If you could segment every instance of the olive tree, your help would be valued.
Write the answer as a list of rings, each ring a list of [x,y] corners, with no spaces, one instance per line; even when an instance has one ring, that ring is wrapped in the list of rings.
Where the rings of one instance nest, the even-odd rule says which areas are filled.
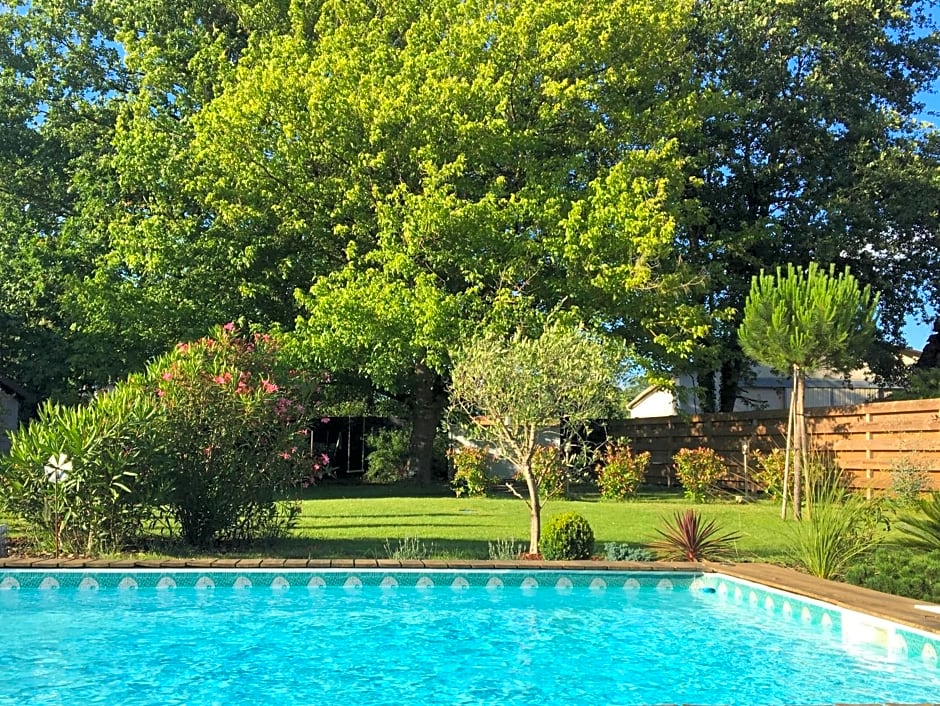
[[[838,372],[847,372],[859,364],[875,334],[875,313],[879,297],[872,294],[869,286],[861,287],[847,268],[841,275],[835,275],[835,266],[830,266],[828,273],[820,270],[815,262],[805,270],[789,264],[785,273],[778,267],[775,275],[762,273],[753,278],[738,336],[744,354],[776,370],[791,372],[793,383],[787,439],[787,452],[793,456],[793,510],[795,518],[801,518],[801,492],[803,470],[806,465],[807,440],[805,414],[805,373],[825,367]],[[784,492],[781,515],[786,517],[786,492]]]
[[[479,436],[493,442],[526,483],[527,497],[517,494],[527,502],[530,512],[530,553],[537,554],[541,528],[541,506],[538,471],[533,464],[543,430],[558,426],[563,419],[567,428],[576,429],[607,414],[625,371],[626,349],[580,329],[553,323],[536,338],[520,332],[507,339],[492,335],[483,336],[467,345],[459,355],[452,373],[451,410],[464,413]]]

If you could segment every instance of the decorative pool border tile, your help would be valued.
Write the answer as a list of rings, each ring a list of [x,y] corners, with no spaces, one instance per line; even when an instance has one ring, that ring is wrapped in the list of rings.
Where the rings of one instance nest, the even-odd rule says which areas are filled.
[[[850,649],[859,646],[873,647],[883,652],[886,658],[893,659],[904,658],[919,659],[926,668],[939,670],[940,638],[936,634],[892,622],[888,620],[807,597],[793,594],[741,578],[715,573],[703,575],[699,584],[715,591],[720,600],[737,605],[748,605],[752,611],[761,611],[776,620],[802,624],[841,637],[842,644]]]
[[[457,570],[441,569],[402,570],[315,569],[250,569],[215,571],[202,569],[148,570],[103,569],[95,570],[52,569],[48,570],[19,569],[0,571],[0,590],[35,589],[46,590],[62,588],[85,590],[112,589],[170,589],[180,587],[203,589],[256,587],[278,589],[336,587],[348,588],[375,587],[391,588],[400,587],[431,588],[435,587],[466,588],[472,587],[533,589],[545,587],[560,589],[576,588],[637,590],[641,588],[653,588],[661,590],[688,590],[701,581],[702,573],[680,572],[614,572],[592,573],[577,571]]]

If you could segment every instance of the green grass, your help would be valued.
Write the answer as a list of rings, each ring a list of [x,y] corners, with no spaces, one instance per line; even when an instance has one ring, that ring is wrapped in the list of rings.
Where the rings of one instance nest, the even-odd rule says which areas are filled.
[[[502,490],[483,498],[456,498],[445,486],[430,488],[399,486],[342,485],[333,483],[308,489],[300,499],[303,512],[290,536],[241,547],[194,552],[193,548],[159,542],[134,556],[267,556],[293,558],[386,558],[400,540],[419,540],[432,554],[426,558],[486,559],[490,542],[512,539],[527,546],[529,521],[527,504]],[[657,539],[656,529],[676,512],[692,506],[681,494],[661,491],[641,495],[638,500],[620,503],[600,500],[596,494],[583,494],[576,500],[551,500],[543,507],[543,524],[554,515],[571,510],[586,517],[596,535],[596,555],[602,555],[606,541],[642,545]],[[715,519],[722,529],[742,534],[732,557],[739,561],[784,561],[787,524],[779,519],[779,506],[765,501],[746,503],[720,502],[695,505],[707,519]],[[11,534],[16,536],[19,524],[8,520]]]
[[[433,546],[432,555],[441,558],[487,558],[488,543],[511,538],[528,544],[529,512],[525,502],[504,492],[484,498],[455,498],[446,490],[415,489],[410,492],[396,487],[324,485],[308,492],[302,501],[302,515],[292,535],[262,548],[282,556],[309,558],[387,558],[389,545],[395,546],[399,540],[416,539]],[[577,500],[553,500],[544,505],[542,523],[555,514],[570,511],[581,513],[594,529],[597,553],[602,555],[604,542],[645,544],[657,538],[656,529],[677,511],[690,505],[680,494],[657,492],[626,503],[602,501],[595,495],[586,495]],[[774,503],[756,502],[743,504],[717,503],[696,506],[706,517],[715,519],[724,529],[737,531],[743,536],[736,548],[737,560],[780,561],[785,553],[780,537],[785,526]]]

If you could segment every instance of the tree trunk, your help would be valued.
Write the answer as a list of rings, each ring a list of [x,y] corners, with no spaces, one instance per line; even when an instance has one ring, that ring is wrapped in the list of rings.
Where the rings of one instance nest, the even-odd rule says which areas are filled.
[[[434,440],[448,402],[445,384],[442,377],[422,363],[415,368],[412,403],[411,433],[407,465],[408,475],[423,484],[430,484],[431,478]]]
[[[802,516],[802,492],[805,452],[804,445],[806,437],[805,431],[804,396],[804,372],[797,364],[793,366],[794,385],[794,399],[795,403],[793,445],[793,510],[795,519],[800,520]]]
[[[539,553],[539,547],[541,523],[540,513],[541,509],[538,486],[532,473],[531,468],[523,471],[528,491],[529,497],[530,519],[530,538],[529,553],[534,555]]]

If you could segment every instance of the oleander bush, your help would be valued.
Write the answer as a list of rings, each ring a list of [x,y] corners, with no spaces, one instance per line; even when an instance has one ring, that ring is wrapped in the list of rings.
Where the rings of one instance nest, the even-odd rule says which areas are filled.
[[[674,455],[673,460],[677,477],[683,487],[685,495],[691,502],[700,503],[709,500],[717,495],[719,482],[727,475],[727,467],[723,460],[711,449],[701,447],[693,449],[682,449]]]
[[[572,512],[568,512],[553,517],[548,521],[542,531],[538,547],[542,556],[545,560],[569,560],[590,559],[594,549],[594,533],[588,522],[582,515]]]
[[[158,411],[156,405],[120,385],[116,390],[98,393],[87,405],[71,407],[49,402],[40,406],[37,418],[11,435],[10,455],[0,458],[0,508],[25,521],[26,541],[36,550],[46,552],[58,548],[62,553],[87,555],[118,551],[137,540],[152,514],[154,501],[149,465],[141,455],[138,440],[146,436]],[[51,474],[44,469],[50,465],[55,469]]]
[[[786,453],[784,449],[776,448],[767,453],[758,452],[754,454],[757,465],[754,479],[771,499],[777,501],[782,499],[784,491],[784,476]]]

